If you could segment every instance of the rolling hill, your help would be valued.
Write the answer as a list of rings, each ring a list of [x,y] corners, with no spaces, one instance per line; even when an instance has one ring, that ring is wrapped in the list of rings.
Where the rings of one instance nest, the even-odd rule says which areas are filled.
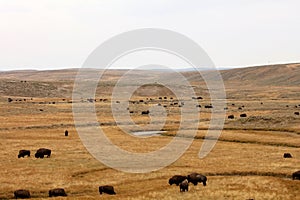
[[[52,70],[40,71],[32,70],[12,71],[0,72],[0,92],[1,96],[41,97],[71,97],[72,94],[73,84],[79,69],[64,69],[62,70]],[[297,87],[300,83],[300,63],[295,63],[293,64],[286,64],[274,65],[260,66],[241,68],[229,69],[220,71],[226,88],[247,86],[256,87],[277,87],[281,86],[286,87]],[[150,70],[152,71],[136,70],[131,72],[132,81],[137,77],[141,77],[146,80],[151,80],[154,76],[158,77],[173,78],[173,72]],[[113,86],[122,75],[128,71],[126,70],[108,70],[102,78],[102,82],[105,82],[106,86]],[[197,72],[192,71],[181,72],[193,85],[200,85],[204,84]],[[214,73],[211,71],[202,71],[206,74],[213,77]]]

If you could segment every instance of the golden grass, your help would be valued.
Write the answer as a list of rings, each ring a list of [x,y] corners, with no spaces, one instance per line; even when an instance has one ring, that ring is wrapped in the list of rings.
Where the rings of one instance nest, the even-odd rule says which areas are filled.
[[[248,100],[244,98],[229,99],[227,115],[233,114],[237,116],[244,112],[250,116],[246,119],[237,118],[233,120],[226,120],[225,127],[219,141],[211,153],[203,159],[198,159],[198,153],[202,144],[210,118],[210,109],[202,109],[200,116],[201,121],[197,135],[191,146],[181,158],[168,167],[155,172],[143,174],[130,174],[108,168],[92,157],[87,151],[81,142],[74,126],[72,111],[72,104],[59,98],[35,98],[31,101],[7,103],[5,98],[0,99],[0,151],[0,168],[0,199],[13,198],[13,191],[21,188],[30,190],[33,198],[40,199],[48,198],[48,190],[57,187],[64,187],[69,196],[65,199],[226,199],[297,199],[300,188],[300,181],[291,180],[291,173],[300,169],[300,151],[299,118],[293,115],[294,107],[286,108],[286,104],[292,105],[299,104],[300,101],[291,99],[281,99],[273,100],[265,93],[264,105],[260,105],[261,100]],[[134,152],[148,152],[156,150],[169,143],[178,128],[179,108],[173,107],[164,127],[167,136],[159,136],[144,138],[133,137],[122,132],[115,124],[109,110],[110,103],[96,102],[98,119],[103,123],[103,129],[108,137],[117,145],[126,150]],[[199,172],[208,176],[207,187],[190,185],[190,192],[180,193],[178,187],[168,185],[168,179],[175,174],[187,174],[193,172]],[[110,184],[114,186],[117,193],[117,196],[99,195],[98,185]],[[39,159],[34,158],[35,151],[40,147],[51,148],[52,152],[51,158]],[[131,116],[134,121],[141,124],[141,128],[151,121],[148,116],[142,116],[138,113]],[[20,149],[30,149],[32,157],[18,159],[17,154]],[[284,159],[282,156],[284,152],[289,152],[294,156],[290,159]],[[132,108],[138,112],[145,109],[144,105]],[[185,127],[184,136],[188,137],[190,133],[189,127]],[[67,128],[71,136],[65,138],[64,133]],[[210,102],[206,100],[201,100],[202,106]],[[238,106],[245,106],[242,110],[238,110]],[[237,89],[230,92],[238,94]],[[259,116],[264,118],[250,118],[254,116]],[[279,95],[276,91],[271,96]],[[55,100],[56,104],[48,104]],[[259,95],[264,93],[259,91]],[[230,105],[235,102],[235,106]]]

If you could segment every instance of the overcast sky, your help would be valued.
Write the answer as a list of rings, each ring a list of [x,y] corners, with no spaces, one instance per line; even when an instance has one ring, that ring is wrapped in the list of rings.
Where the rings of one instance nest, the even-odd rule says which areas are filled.
[[[300,54],[300,16],[299,12],[300,0],[209,0],[205,1],[195,0],[187,0],[183,1],[175,0],[70,0],[0,0],[0,70],[25,69],[51,69],[80,67],[91,52],[103,42],[113,36],[129,30],[141,28],[162,28],[172,30],[185,35],[199,44],[208,54],[218,67],[248,66],[278,63],[298,62]]]

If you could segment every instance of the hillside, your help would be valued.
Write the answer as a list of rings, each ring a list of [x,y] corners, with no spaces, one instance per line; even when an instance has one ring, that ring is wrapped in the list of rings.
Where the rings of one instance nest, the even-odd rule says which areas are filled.
[[[260,66],[243,68],[233,69],[221,71],[222,76],[225,82],[225,83],[238,81],[248,85],[265,86],[298,86],[300,83],[300,63],[294,64],[270,65],[264,66]]]
[[[32,70],[14,71],[0,72],[0,95],[3,96],[38,97],[64,97],[69,98],[72,94],[73,84],[79,69],[65,69],[63,70],[54,70],[40,71]],[[284,64],[280,65],[275,65],[261,66],[223,70],[220,71],[227,89],[246,86],[257,87],[287,87],[298,87],[300,83],[300,64]],[[152,71],[141,71],[137,70],[131,72],[130,80],[135,80],[136,76],[145,80],[150,80],[156,77],[170,78],[172,80],[173,75],[172,72],[150,70]],[[105,93],[111,91],[112,87],[123,74],[127,72],[127,70],[107,70],[101,80],[102,84],[105,84],[106,89]],[[188,71],[186,72],[181,72],[192,84],[201,87],[205,84],[203,81],[195,71]],[[214,76],[214,74],[210,71],[202,71],[210,76]],[[298,96],[298,90],[294,95]]]

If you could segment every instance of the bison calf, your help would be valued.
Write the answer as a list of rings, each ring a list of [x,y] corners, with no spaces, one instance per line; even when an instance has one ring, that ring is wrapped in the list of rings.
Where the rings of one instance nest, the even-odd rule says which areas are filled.
[[[169,183],[170,185],[175,184],[178,186],[178,185],[186,179],[188,178],[185,176],[177,175],[175,175],[169,179]]]
[[[23,158],[26,156],[30,157],[30,150],[20,150],[18,156],[18,158],[24,157]]]
[[[179,186],[180,186],[180,192],[183,192],[188,191],[188,185],[189,187],[188,181],[186,178],[185,180],[181,182]]]
[[[49,157],[51,156],[51,150],[49,149],[44,148],[40,148],[40,150],[39,148],[35,154],[35,157],[38,158],[44,158],[45,154],[48,158]]]
[[[207,177],[201,174],[196,173],[192,173],[187,176],[188,182],[190,182],[194,184],[194,185],[198,185],[197,184],[202,182],[204,187],[205,186],[206,186]]]
[[[27,198],[31,198],[30,194],[31,193],[27,190],[19,189],[21,190],[17,190],[14,192],[14,196],[17,200],[19,198],[23,199]]]
[[[300,180],[300,171],[297,171],[292,174],[292,179],[295,180],[297,179]]]
[[[54,189],[49,190],[49,197],[66,196],[67,196],[67,195],[64,189],[62,188],[56,188]]]
[[[115,195],[116,194],[114,190],[113,186],[107,185],[103,186],[99,186],[99,190],[100,196],[103,192],[104,193],[111,195]]]

